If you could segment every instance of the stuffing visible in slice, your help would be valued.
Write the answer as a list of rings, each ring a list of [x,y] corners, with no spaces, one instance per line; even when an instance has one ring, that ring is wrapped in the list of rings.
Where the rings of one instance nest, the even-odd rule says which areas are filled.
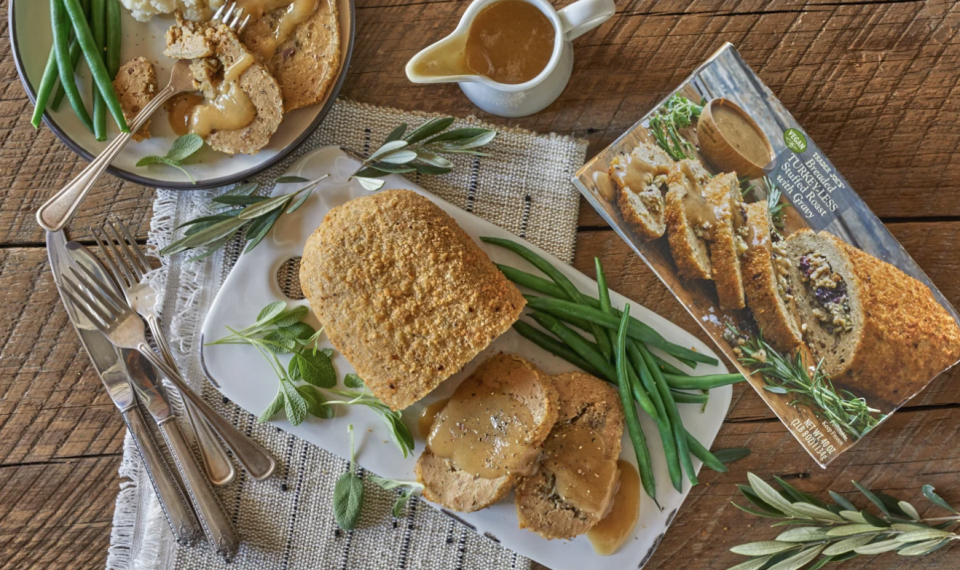
[[[637,235],[646,240],[656,239],[663,235],[666,227],[664,217],[664,198],[663,193],[666,187],[666,179],[674,162],[660,147],[652,143],[639,143],[630,153],[620,153],[611,160],[609,174],[617,190],[617,203],[621,216]]]

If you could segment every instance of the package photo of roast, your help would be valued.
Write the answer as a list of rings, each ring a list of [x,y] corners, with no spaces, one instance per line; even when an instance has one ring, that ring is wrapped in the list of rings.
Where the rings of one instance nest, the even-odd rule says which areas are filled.
[[[746,65],[732,46],[727,45],[699,68],[667,99],[577,173],[574,183],[597,210],[659,276],[820,464],[828,464],[960,359],[960,329],[956,312],[770,91]]]

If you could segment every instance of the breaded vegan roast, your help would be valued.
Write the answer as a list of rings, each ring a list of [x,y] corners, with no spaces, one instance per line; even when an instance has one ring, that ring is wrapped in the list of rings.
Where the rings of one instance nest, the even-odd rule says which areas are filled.
[[[460,369],[515,322],[526,302],[518,289],[504,277],[487,256],[450,216],[428,199],[410,190],[390,190],[356,199],[331,210],[305,245],[300,270],[301,287],[334,346],[346,357],[376,396],[396,411],[414,403]]]

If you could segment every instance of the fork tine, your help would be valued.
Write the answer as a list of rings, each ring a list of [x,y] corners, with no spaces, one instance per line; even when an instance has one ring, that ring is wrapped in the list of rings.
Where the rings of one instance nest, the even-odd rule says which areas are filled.
[[[116,262],[114,258],[118,254],[112,241],[102,227],[94,227],[92,233],[94,238],[99,248],[103,253],[103,257],[113,277],[120,286],[125,289],[130,287],[132,278],[122,261],[118,256]]]
[[[143,273],[140,268],[139,263],[126,241],[112,221],[108,224],[111,227],[116,246],[128,268],[136,278],[132,280],[131,285],[138,283],[143,278]],[[134,244],[134,247],[139,250],[139,247]]]
[[[236,12],[233,18],[227,26],[232,29],[237,29],[237,25],[243,13],[243,9],[241,8],[236,11]]]
[[[110,312],[110,316],[108,320],[115,318],[129,308],[125,301],[118,298],[112,289],[102,284],[98,278],[88,269],[81,265],[80,268],[84,275],[72,268],[71,269],[79,282],[84,286],[87,293],[99,302],[101,307]]]
[[[222,14],[227,7],[230,3],[228,2],[229,3],[222,4],[218,10],[217,10],[212,19],[215,20],[220,20]]]
[[[243,30],[246,26],[248,23],[250,19],[250,15],[248,14],[240,24],[237,30],[239,32]]]
[[[222,22],[227,23],[236,7],[236,4],[233,2],[228,2],[228,8],[222,17]]]
[[[64,279],[64,292],[78,309],[102,332],[108,328],[108,324],[112,319],[107,316],[102,310],[87,294],[83,287],[76,285],[71,279]]]
[[[120,220],[110,221],[116,228],[118,225],[126,240],[126,242],[132,249],[136,255],[137,260],[140,262],[140,268],[143,274],[149,273],[152,269],[149,261],[137,243],[129,229],[129,226]]]

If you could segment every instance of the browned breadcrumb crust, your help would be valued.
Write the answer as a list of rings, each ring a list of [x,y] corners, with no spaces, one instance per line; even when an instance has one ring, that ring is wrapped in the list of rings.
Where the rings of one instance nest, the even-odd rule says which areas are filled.
[[[665,219],[669,246],[680,276],[686,279],[713,279],[708,247],[705,240],[707,231],[703,228],[694,228],[687,218],[684,200],[688,190],[683,180],[686,175],[682,169],[684,162],[697,177],[702,185],[709,179],[709,175],[698,161],[684,160],[674,164],[667,179],[668,189],[665,201]]]
[[[118,97],[126,120],[130,124],[143,108],[155,97],[158,90],[157,78],[153,65],[143,57],[137,57],[127,62],[121,66],[115,79],[113,85]],[[151,138],[150,129],[151,121],[147,120],[139,130],[132,135],[133,140],[138,142]]]
[[[426,198],[410,190],[391,190],[353,200],[330,211],[305,245],[300,272],[301,286],[334,346],[351,362],[372,392],[394,410],[402,409],[423,397],[448,377],[455,373],[515,322],[526,302],[518,289],[505,278],[480,248],[445,212]]]
[[[339,72],[341,55],[341,41],[336,0],[320,0],[314,14],[296,28],[290,38],[278,47],[273,57],[264,63],[280,85],[284,102],[284,111],[288,112],[324,101]],[[241,33],[242,42],[253,50],[260,39],[271,34],[278,17],[287,7],[283,7],[266,14],[262,20],[249,24]]]
[[[461,383],[453,397],[465,398],[469,394],[488,392],[477,388],[482,387],[497,393],[508,394],[518,399],[530,410],[534,422],[523,437],[533,449],[541,446],[553,427],[558,415],[559,397],[551,379],[528,362],[514,355],[500,354],[482,363],[472,375]],[[470,512],[484,508],[498,501],[512,489],[519,477],[513,474],[491,479],[478,477],[458,469],[451,460],[437,457],[428,447],[418,460],[415,469],[418,481],[424,485],[423,496],[431,501],[460,512]]]
[[[771,241],[772,223],[766,202],[762,201],[746,205],[747,223],[751,229],[747,252],[744,256],[743,273],[743,281],[747,303],[765,340],[778,351],[786,353],[803,343],[799,327],[792,313],[778,291],[778,276]]]
[[[894,266],[864,252],[826,232],[819,232],[818,237],[830,241],[849,258],[849,273],[847,288],[856,290],[862,311],[860,332],[851,358],[842,369],[829,371],[835,383],[870,395],[870,405],[886,404],[889,410],[899,405],[919,391],[937,374],[960,359],[960,329],[954,319],[934,297],[930,289]]]
[[[737,310],[745,307],[745,302],[740,263],[740,254],[737,242],[738,236],[734,221],[735,216],[742,207],[742,202],[736,173],[726,173],[715,176],[704,189],[704,196],[713,208],[716,216],[716,224],[710,245],[712,272],[721,308],[727,310]]]
[[[596,430],[607,444],[606,453],[607,459],[616,459],[620,453],[624,421],[620,399],[617,390],[610,384],[583,372],[573,372],[552,377],[559,396],[559,412],[551,438],[560,427],[573,421],[589,423],[592,429]],[[520,528],[530,529],[547,539],[569,539],[587,532],[600,520],[596,515],[582,510],[557,495],[554,489],[554,476],[542,465],[540,471],[535,475],[521,479],[517,486],[515,499]]]

